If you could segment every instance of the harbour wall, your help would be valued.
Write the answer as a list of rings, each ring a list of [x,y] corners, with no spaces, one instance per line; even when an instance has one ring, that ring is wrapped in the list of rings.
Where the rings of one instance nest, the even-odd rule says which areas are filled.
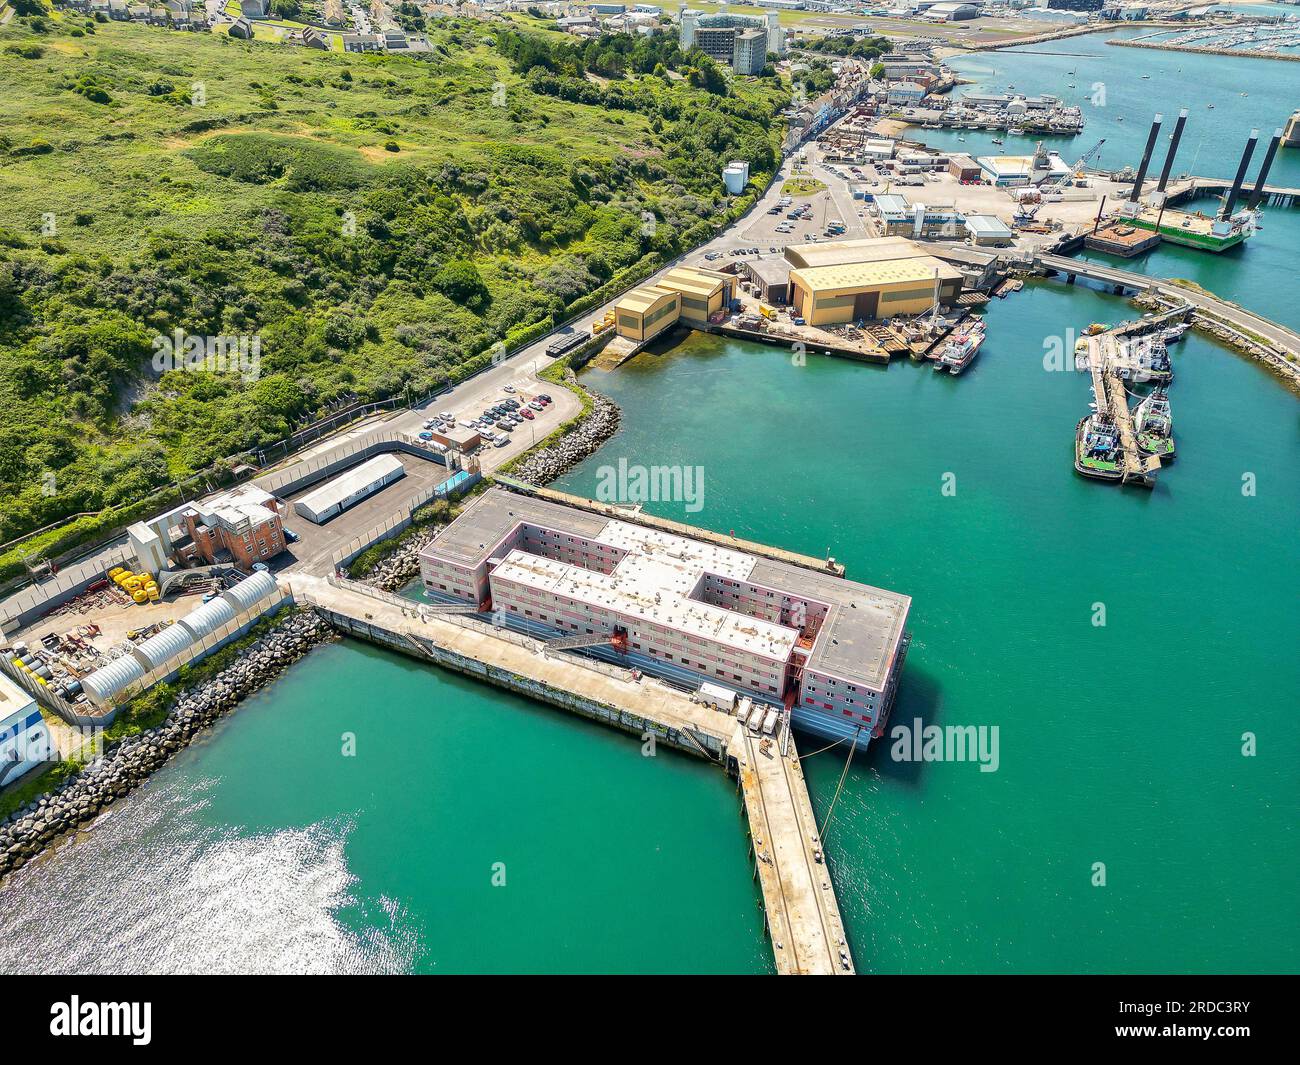
[[[718,737],[707,733],[669,727],[629,711],[574,693],[465,655],[425,638],[411,639],[382,625],[356,619],[315,602],[313,609],[339,633],[370,642],[438,665],[525,697],[534,699],[645,739],[653,734],[656,743],[722,764],[727,758],[727,743]]]
[[[1300,61],[1300,54],[1288,54],[1255,50],[1223,48],[1208,46],[1182,45],[1134,40],[1111,39],[1104,42],[1109,45],[1134,48],[1199,54],[1279,60],[1295,62]]]

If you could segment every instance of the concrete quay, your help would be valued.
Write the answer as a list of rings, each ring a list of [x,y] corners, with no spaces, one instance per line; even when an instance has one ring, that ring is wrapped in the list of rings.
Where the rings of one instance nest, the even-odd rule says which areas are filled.
[[[786,746],[775,740],[763,745],[743,727],[738,726],[733,749],[739,751],[738,773],[751,835],[756,872],[763,889],[767,922],[779,974],[852,975],[855,970],[802,771],[792,737]]]
[[[452,614],[350,581],[297,573],[284,580],[295,603],[313,607],[338,632],[377,643],[639,736],[712,761],[737,777],[751,833],[756,875],[760,885],[778,974],[852,974],[853,962],[793,740],[759,742],[732,715],[698,702],[686,693],[648,676],[561,651],[547,653],[544,641],[461,614]]]

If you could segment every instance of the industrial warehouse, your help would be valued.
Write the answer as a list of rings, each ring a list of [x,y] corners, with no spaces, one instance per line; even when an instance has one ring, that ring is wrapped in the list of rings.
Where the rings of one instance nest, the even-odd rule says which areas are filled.
[[[937,305],[953,305],[961,293],[964,279],[961,272],[905,237],[891,236],[788,246],[782,258],[751,259],[738,264],[736,273],[677,267],[652,284],[632,290],[615,304],[617,335],[639,346],[678,323],[699,328],[720,323],[734,306],[741,279],[754,286],[764,299],[788,305],[812,327],[927,313]],[[908,211],[906,229],[911,232],[918,223],[916,211]]]
[[[669,271],[655,283],[634,289],[615,303],[616,327],[618,335],[639,343],[649,340],[678,322],[699,325],[705,324],[715,315],[728,309],[733,298],[737,279],[735,275],[716,271],[686,267],[679,267]]]
[[[822,571],[724,546],[711,534],[685,535],[495,488],[483,494],[419,553],[425,592],[435,600],[469,604],[511,626],[563,640],[565,647],[604,645],[646,672],[693,684],[717,684],[755,700],[790,708],[794,725],[836,739],[880,732],[888,715],[907,648],[908,597],[846,580],[830,565]]]
[[[793,246],[784,251],[790,266],[790,302],[796,313],[814,326],[924,313],[938,304],[953,304],[961,292],[963,279],[960,271],[904,238],[886,237]]]

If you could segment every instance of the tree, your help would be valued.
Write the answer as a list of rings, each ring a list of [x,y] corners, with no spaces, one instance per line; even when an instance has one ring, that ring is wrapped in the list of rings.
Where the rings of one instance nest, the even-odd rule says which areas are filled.
[[[474,263],[464,260],[456,260],[442,267],[435,275],[432,281],[432,287],[450,299],[472,310],[478,310],[490,300],[490,295]]]

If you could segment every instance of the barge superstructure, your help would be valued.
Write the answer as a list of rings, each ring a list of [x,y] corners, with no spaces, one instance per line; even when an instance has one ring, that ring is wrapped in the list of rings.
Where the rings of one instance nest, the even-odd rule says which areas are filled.
[[[790,716],[793,726],[832,739],[856,739],[859,750],[884,731],[910,639],[906,631],[909,597],[850,581],[830,569],[817,571],[771,557],[699,539],[572,506],[494,488],[483,494],[419,553],[425,593],[434,600],[475,607],[498,625],[616,656],[615,661],[695,690],[705,683],[721,685]]]

